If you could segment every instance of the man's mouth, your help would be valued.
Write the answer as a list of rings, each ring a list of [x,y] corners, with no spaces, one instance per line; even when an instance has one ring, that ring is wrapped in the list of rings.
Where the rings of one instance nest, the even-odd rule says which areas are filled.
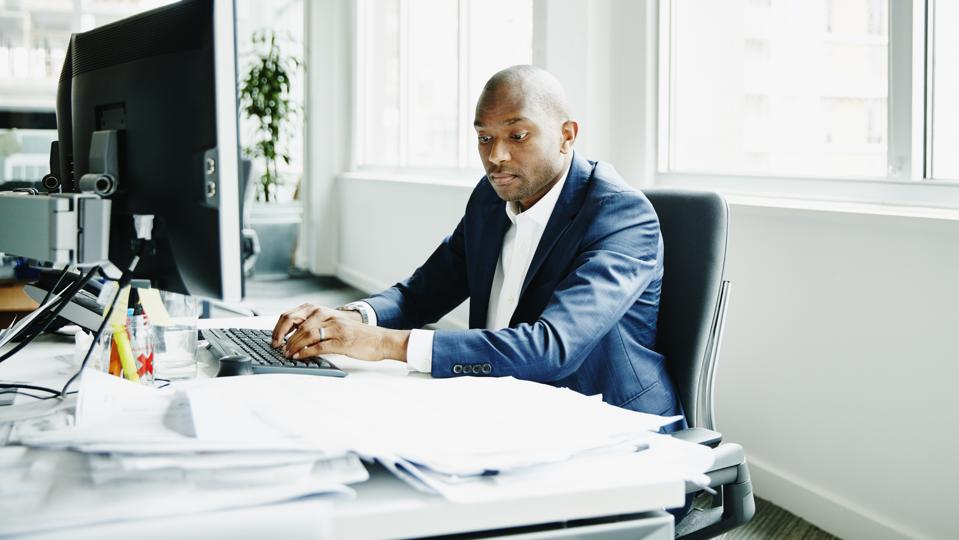
[[[501,186],[506,185],[510,183],[517,178],[516,175],[511,174],[507,173],[495,173],[487,175],[491,182],[495,185]]]

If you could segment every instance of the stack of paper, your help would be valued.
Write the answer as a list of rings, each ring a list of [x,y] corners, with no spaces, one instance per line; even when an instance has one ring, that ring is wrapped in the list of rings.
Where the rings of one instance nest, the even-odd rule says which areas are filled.
[[[173,389],[153,389],[94,371],[86,371],[81,381],[75,416],[51,415],[17,422],[11,434],[12,440],[37,448],[72,449],[78,452],[37,454],[36,461],[22,465],[29,472],[22,485],[33,490],[26,494],[4,493],[17,486],[0,486],[0,535],[59,528],[85,524],[253,506],[324,494],[353,495],[347,484],[365,481],[369,475],[357,456],[332,447],[310,447],[279,437],[242,444],[196,438],[192,425],[192,415],[186,395]],[[33,495],[25,508],[23,494]]]
[[[411,379],[407,378],[334,378],[294,375],[264,375],[188,381],[166,390],[151,389],[91,371],[82,377],[75,426],[50,429],[19,429],[15,437],[31,446],[74,449],[88,454],[92,481],[108,485],[121,478],[155,478],[172,484],[185,482],[238,493],[251,489],[275,497],[344,490],[343,484],[367,478],[354,469],[356,456],[380,462],[415,488],[462,502],[596,488],[629,487],[647,482],[704,481],[703,473],[712,463],[712,453],[705,448],[655,433],[677,419],[626,411],[572,391],[510,378]],[[260,484],[272,486],[270,491],[259,491]]]
[[[561,478],[570,488],[589,478],[598,485],[619,481],[635,485],[641,476],[653,474],[703,483],[703,472],[713,463],[710,450],[654,433],[679,418],[667,418],[625,410],[569,390],[510,378],[398,379],[340,379],[287,375],[263,376],[202,381],[183,388],[189,400],[194,430],[199,439],[246,444],[271,440],[321,449],[334,441],[369,459],[376,459],[417,488],[463,501],[503,494],[500,485],[525,483],[528,489],[558,489],[542,476]],[[610,460],[622,460],[621,466],[609,466]],[[581,467],[582,479],[571,473]]]

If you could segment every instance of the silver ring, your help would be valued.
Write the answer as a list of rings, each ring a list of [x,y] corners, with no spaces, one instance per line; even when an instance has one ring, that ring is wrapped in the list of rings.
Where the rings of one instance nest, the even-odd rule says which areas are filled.
[[[324,341],[326,338],[325,333],[325,329],[324,327],[320,327],[319,331],[320,333],[320,341]]]

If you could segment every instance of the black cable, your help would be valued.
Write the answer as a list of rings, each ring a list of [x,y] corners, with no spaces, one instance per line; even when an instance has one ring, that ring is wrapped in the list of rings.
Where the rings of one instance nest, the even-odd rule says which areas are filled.
[[[59,395],[41,396],[27,392],[25,392],[14,389],[15,390],[6,390],[0,391],[0,395],[6,394],[10,394],[21,395],[33,398],[39,400],[46,400],[60,397]]]
[[[0,383],[0,388],[8,389],[13,388],[20,388],[39,391],[47,392],[55,395],[59,395],[62,393],[57,390],[45,387],[21,383]]]
[[[147,247],[147,241],[141,241],[138,247],[136,254],[131,261],[129,266],[122,274],[118,281],[118,285],[117,290],[111,302],[108,310],[96,332],[94,333],[92,342],[79,368],[64,385],[59,395],[66,395],[69,387],[81,374],[100,340],[103,331],[111,316],[117,301],[123,288],[129,284],[133,277],[133,273],[140,259],[143,255]]]
[[[23,340],[31,341],[34,336],[38,334],[34,329],[45,324],[50,314],[49,309],[39,315],[24,328],[21,331]],[[53,286],[48,289],[43,299],[38,306],[44,306],[60,284],[72,266],[68,264],[62,270]]]
[[[44,318],[43,323],[38,329],[24,336],[18,345],[0,357],[0,363],[11,357],[25,347],[46,330],[59,314],[69,303],[80,289],[93,277],[94,271],[93,269],[82,278],[72,284],[64,290],[64,296],[55,306],[51,307],[48,316],[40,315],[37,318]]]
[[[13,394],[22,395],[33,398],[39,400],[46,400],[60,398],[61,394],[58,391],[50,389],[43,389],[47,391],[56,392],[51,395],[47,396],[41,396],[27,392],[17,389],[7,389],[5,390],[0,390],[0,395],[7,394]],[[70,395],[77,393],[77,391],[72,391],[67,393]]]
[[[0,363],[11,357],[25,347],[46,330],[59,314],[70,302],[79,290],[92,278],[96,271],[95,267],[82,277],[64,291],[64,296],[56,306],[52,310],[51,314],[40,328],[40,329],[25,338],[15,347],[0,357]]]
[[[93,335],[93,340],[79,368],[64,385],[59,395],[66,395],[68,388],[80,375],[87,364],[93,352],[96,348],[100,340],[102,332],[112,316],[116,302],[124,285],[121,285],[117,290],[106,314],[100,324],[97,330]]]
[[[58,278],[54,284],[47,292],[43,299],[40,303],[40,306],[45,305],[54,291],[60,284],[70,269],[70,265],[68,263],[64,268],[59,275]]]
[[[83,278],[78,279],[63,289],[59,294],[64,295],[59,304],[52,306],[40,314],[21,331],[21,343],[28,343],[43,333],[56,318],[69,302],[77,293],[89,280],[92,276],[89,274]],[[0,358],[0,363],[7,358],[6,354],[4,357]],[[45,304],[46,300],[39,305]],[[18,350],[23,347],[18,347]]]
[[[67,265],[58,277],[56,281],[53,285],[47,292],[44,298],[40,303],[40,306],[46,304],[52,294],[56,293],[56,289],[67,275],[70,265]],[[32,324],[40,325],[45,323],[47,318],[50,317],[51,321],[56,319],[55,315],[51,318],[50,311],[46,311],[36,318],[38,319],[32,322]],[[69,287],[69,285],[61,291],[56,294],[63,294]]]

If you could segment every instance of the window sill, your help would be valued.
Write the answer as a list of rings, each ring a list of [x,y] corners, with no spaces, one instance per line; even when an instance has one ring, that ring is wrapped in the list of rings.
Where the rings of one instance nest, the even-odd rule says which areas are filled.
[[[354,180],[392,182],[412,184],[466,188],[472,189],[484,174],[481,170],[455,169],[448,170],[399,168],[395,169],[374,169],[360,169],[346,172],[339,175],[339,179],[348,181]]]
[[[810,199],[762,197],[732,194],[726,194],[726,200],[730,206],[746,207],[813,212],[817,212],[911,218],[953,221],[959,221],[959,209],[873,204],[856,202],[827,201]]]
[[[712,190],[723,194],[731,206],[884,216],[959,221],[959,183],[936,181],[911,182],[883,180],[739,177],[715,175],[658,174],[655,187],[665,187]]]

